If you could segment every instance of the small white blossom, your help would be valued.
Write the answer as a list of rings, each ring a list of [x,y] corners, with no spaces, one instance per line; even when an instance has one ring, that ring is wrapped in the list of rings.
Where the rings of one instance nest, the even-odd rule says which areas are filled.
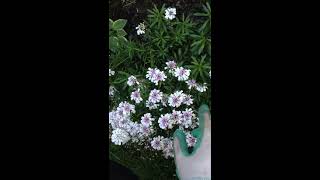
[[[183,92],[184,91],[176,91],[175,93],[170,95],[168,99],[168,102],[170,106],[175,107],[179,107],[183,102],[185,95]]]
[[[156,68],[152,69],[153,68],[148,68],[147,75],[146,73],[146,78],[150,80],[151,82],[154,77],[157,71],[160,71]]]
[[[164,155],[164,156],[167,160],[169,157],[173,158],[174,156],[174,151],[173,146],[172,148],[168,148],[164,150],[163,149]]]
[[[129,132],[129,134],[133,137],[137,136],[140,131],[140,127],[141,125],[136,122],[129,121],[132,122],[128,124],[130,124],[130,128],[128,132]]]
[[[171,114],[167,113],[168,114],[162,115],[161,116],[158,121],[159,125],[160,128],[163,129],[172,129],[174,122],[171,117]]]
[[[193,96],[189,95],[185,95],[187,96],[184,96],[183,103],[189,106],[192,104],[193,104],[193,99],[191,97]]]
[[[138,82],[136,77],[134,76],[130,76],[128,79],[127,84],[130,86],[132,86],[136,84],[139,84],[139,82]]]
[[[113,76],[115,73],[115,71],[112,71],[110,68],[109,71],[109,76]]]
[[[182,111],[182,113],[181,117],[178,122],[180,124],[186,128],[189,128],[192,124],[192,118],[196,115],[193,112],[193,110],[189,108],[188,110],[188,108],[184,111]]]
[[[172,140],[168,138],[165,138],[162,140],[163,144],[163,149],[164,157],[168,159],[170,157],[174,157],[174,153],[173,142]]]
[[[189,132],[186,136],[186,140],[188,147],[192,147],[196,144],[197,140],[195,137],[193,137]]]
[[[176,8],[167,8],[165,11],[165,18],[171,20],[175,18],[176,14]]]
[[[188,80],[188,79],[190,75],[191,70],[183,68],[184,67],[179,67],[175,69],[175,73],[174,74],[176,78],[177,76],[178,80],[179,81],[184,81]]]
[[[141,117],[141,124],[145,126],[151,126],[152,125],[152,121],[156,120],[153,118],[152,117],[150,113],[145,113],[147,114],[143,114],[145,115]]]
[[[115,144],[118,145],[121,145],[127,143],[130,139],[130,137],[128,133],[124,130],[118,128],[112,131],[111,141]]]
[[[148,136],[153,133],[153,128],[150,126],[141,125],[140,128],[140,132],[142,136]]]
[[[163,93],[159,90],[154,89],[150,92],[149,97],[149,99],[148,100],[154,103],[157,103],[161,101],[162,99]]]
[[[123,114],[126,115],[130,115],[130,113],[135,113],[135,106],[125,101],[123,102],[121,102],[118,107],[117,109],[119,110],[123,110]]]
[[[137,31],[137,35],[145,34],[145,27],[144,23],[141,23],[136,27]]]
[[[169,117],[164,115],[161,115],[161,116],[158,121],[159,125],[160,128],[163,129],[167,129],[167,128],[169,125]]]
[[[174,122],[175,123],[181,122],[180,121],[181,117],[182,119],[182,115],[181,111],[176,111],[174,109],[171,115],[171,117]]]
[[[142,99],[140,94],[140,90],[139,89],[137,90],[133,92],[132,91],[130,98],[131,96],[131,100],[134,100],[136,104],[138,104],[142,101],[144,100]]]
[[[114,96],[114,94],[116,90],[114,86],[110,86],[109,89],[109,96],[112,96],[110,97]]]
[[[210,69],[209,76],[211,80],[211,71]]]
[[[163,142],[162,141],[163,137],[161,136],[157,136],[159,137],[154,137],[152,141],[151,142],[151,147],[157,150],[162,150],[163,148]]]
[[[197,86],[197,84],[195,80],[194,79],[186,81],[187,85],[188,85],[188,89],[192,89],[192,88]]]
[[[204,85],[197,84],[196,87],[196,89],[200,92],[205,92],[207,89],[206,83],[202,84]]]
[[[176,67],[176,62],[174,61],[169,61],[165,63],[167,64],[165,65],[168,65],[163,69],[175,69]]]

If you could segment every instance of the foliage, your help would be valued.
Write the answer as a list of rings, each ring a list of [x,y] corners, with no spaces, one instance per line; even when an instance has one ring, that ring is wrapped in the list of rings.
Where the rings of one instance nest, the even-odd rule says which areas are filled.
[[[197,13],[186,15],[187,14],[177,12],[176,18],[172,20],[165,19],[164,16],[167,5],[160,7],[155,6],[148,11],[148,15],[144,23],[146,26],[145,34],[140,35],[134,34],[130,34],[128,39],[124,38],[127,34],[123,29],[128,21],[121,19],[115,21],[109,20],[109,43],[110,55],[109,68],[116,72],[115,76],[109,77],[110,85],[117,89],[113,98],[109,100],[110,105],[109,112],[121,102],[128,98],[134,89],[126,84],[129,76],[133,75],[139,79],[144,86],[141,87],[141,97],[147,100],[149,91],[156,86],[144,79],[149,67],[163,70],[168,60],[174,60],[180,66],[189,68],[191,72],[189,79],[194,79],[199,83],[207,83],[208,90],[202,93],[196,93],[187,89],[185,84],[179,82],[170,75],[165,83],[159,85],[163,91],[170,92],[181,89],[195,97],[193,106],[195,110],[203,103],[207,103],[211,108],[211,87],[209,73],[211,69],[211,11],[210,4],[207,2]],[[143,179],[176,179],[173,159],[165,159],[161,153],[156,153],[139,145],[130,145],[118,146],[109,142],[110,146],[109,154],[109,158],[118,162],[130,168]],[[158,131],[159,135],[172,136],[172,132]],[[132,118],[137,120],[146,111],[141,111]],[[144,103],[136,105],[136,109],[140,109],[144,108]],[[162,113],[153,109],[152,114],[158,116]]]
[[[127,40],[125,37],[127,34],[123,29],[125,26],[127,22],[128,21],[123,19],[119,19],[115,21],[109,19],[109,48],[111,51],[115,51],[120,45],[128,41]]]

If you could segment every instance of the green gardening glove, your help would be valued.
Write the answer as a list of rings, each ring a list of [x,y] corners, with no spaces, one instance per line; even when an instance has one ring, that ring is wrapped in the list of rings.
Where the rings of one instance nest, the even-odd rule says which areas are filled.
[[[209,109],[207,105],[202,105],[199,109],[199,128],[195,129],[190,133],[197,138],[197,142],[194,147],[192,153],[188,153],[188,147],[186,141],[186,137],[183,131],[177,129],[174,134],[174,146],[175,156],[176,172],[180,180],[211,180],[211,117]]]

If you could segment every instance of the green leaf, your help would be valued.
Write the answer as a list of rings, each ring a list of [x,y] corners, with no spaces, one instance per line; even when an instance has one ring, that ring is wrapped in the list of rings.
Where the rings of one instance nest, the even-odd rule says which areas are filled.
[[[110,18],[109,21],[109,30],[112,28],[113,22]]]
[[[194,13],[195,16],[203,16],[204,17],[208,15],[204,13],[203,13]]]
[[[124,36],[128,34],[122,29],[118,30],[117,31],[117,35],[120,36]]]
[[[121,36],[117,38],[119,39],[119,40],[123,42],[127,42],[127,39],[125,37]]]
[[[113,26],[112,26],[114,30],[119,30],[124,28],[127,22],[127,20],[123,19],[120,19],[116,20],[114,23],[113,21]]]
[[[207,25],[209,21],[207,21],[209,20],[205,21],[203,25],[201,26],[199,30],[202,31],[204,30]]]
[[[109,37],[109,48],[113,50],[119,46],[119,41],[117,37],[111,36],[113,37]]]
[[[199,49],[198,52],[199,56],[201,54],[204,48],[205,44],[204,42]]]
[[[191,47],[196,46],[196,45],[201,43],[203,41],[197,41],[193,43],[192,42]]]

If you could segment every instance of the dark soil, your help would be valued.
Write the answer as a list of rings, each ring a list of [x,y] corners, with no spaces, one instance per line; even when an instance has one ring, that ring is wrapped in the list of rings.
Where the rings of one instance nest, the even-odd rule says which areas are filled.
[[[187,15],[193,12],[201,7],[201,2],[202,4],[203,0],[135,0],[135,3],[134,3],[127,5],[120,0],[109,0],[109,17],[113,20],[120,19],[124,19],[128,20],[128,23],[125,29],[130,35],[132,31],[134,31],[135,27],[145,19],[146,19],[147,13],[147,9],[152,9],[154,4],[159,8],[164,4],[168,7],[175,7],[177,10],[177,15],[181,14],[183,13]],[[126,0],[131,2],[134,0]]]

